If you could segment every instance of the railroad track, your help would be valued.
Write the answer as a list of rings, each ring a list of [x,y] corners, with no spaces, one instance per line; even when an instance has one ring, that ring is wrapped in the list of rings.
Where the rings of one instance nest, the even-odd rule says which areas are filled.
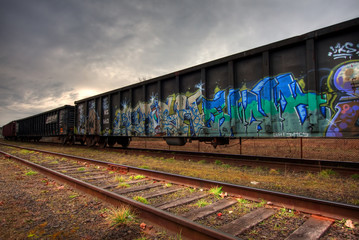
[[[313,171],[318,172],[326,169],[330,169],[342,175],[347,176],[359,173],[359,162],[339,161],[322,160],[312,159],[286,158],[262,156],[257,156],[233,154],[218,153],[198,152],[189,151],[167,150],[136,148],[116,148],[127,153],[141,154],[145,154],[153,156],[168,156],[172,158],[187,160],[189,159],[194,160],[205,160],[208,162],[215,163],[216,161],[220,161],[224,164],[228,164],[236,166],[251,166],[255,167],[258,166],[281,169],[291,171]]]
[[[257,156],[233,154],[200,152],[171,150],[155,149],[139,148],[130,148],[115,147],[107,149],[124,152],[127,154],[138,154],[159,157],[166,157],[173,158],[177,160],[189,160],[198,161],[205,160],[206,162],[213,163],[219,161],[223,164],[229,164],[232,166],[247,166],[256,167],[258,166],[279,169],[285,171],[306,171],[319,172],[326,169],[330,169],[343,176],[350,176],[354,174],[359,174],[359,162],[322,160],[314,159],[286,158],[262,156]],[[16,147],[17,146],[1,142],[0,145],[12,146]]]
[[[57,160],[50,158],[38,158],[39,154],[35,154],[31,161],[4,152],[0,152],[54,178],[67,183],[83,191],[90,193],[115,205],[128,204],[137,209],[141,217],[174,232],[180,233],[183,237],[191,239],[234,239],[250,234],[249,229],[261,230],[268,219],[285,218],[294,218],[296,228],[289,227],[287,239],[298,239],[298,235],[305,239],[310,235],[316,239],[329,227],[334,219],[351,219],[359,222],[359,207],[345,204],[320,200],[230,184],[188,177],[105,162],[96,160],[39,150],[26,148],[31,151],[59,156]],[[149,204],[142,203],[133,199],[141,200],[145,199]],[[200,208],[195,206],[200,204],[205,206]]]

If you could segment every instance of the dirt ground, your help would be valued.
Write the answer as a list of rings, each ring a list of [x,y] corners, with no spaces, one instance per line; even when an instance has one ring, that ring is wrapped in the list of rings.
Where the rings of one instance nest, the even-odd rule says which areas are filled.
[[[142,147],[154,149],[180,150],[189,151],[212,152],[262,156],[268,156],[294,158],[299,158],[318,159],[340,161],[359,161],[359,139],[339,139],[309,138],[265,139],[242,139],[241,141],[238,139],[231,139],[228,145],[217,146],[217,148],[213,148],[212,145],[197,141],[193,141],[192,143],[187,142],[185,146],[169,146],[162,139],[148,138],[133,138],[133,139],[128,147]]]
[[[183,146],[170,146],[161,138],[145,138],[133,137],[129,147],[141,148],[175,150],[209,152],[225,153],[249,155],[260,156],[267,156],[291,158],[301,158],[340,161],[354,161],[359,162],[359,139],[309,138],[279,138],[257,139],[253,138],[245,139],[230,139],[229,145],[220,145],[214,148],[211,144],[197,141],[188,142]],[[58,140],[53,138],[43,138],[42,141],[47,142],[58,142]]]
[[[106,216],[111,206],[76,191],[67,186],[54,182],[40,174],[28,175],[31,170],[0,156],[0,240],[7,239],[139,239],[154,239],[142,234],[139,226],[142,221],[138,220],[132,224],[111,228],[106,220]],[[296,175],[296,186],[303,182],[308,192],[308,182],[316,194],[325,195],[327,192],[319,193],[314,188],[317,183],[325,189],[335,189],[335,195],[343,200],[354,199],[352,203],[357,204],[357,180],[349,178],[345,180],[335,176],[325,177],[320,177],[316,181],[316,175],[307,173],[302,179]],[[153,165],[158,167],[162,164],[175,168],[176,164],[183,165],[183,163],[160,158],[151,160],[142,156],[133,157],[126,155],[122,156],[116,152],[109,152],[105,154],[100,149],[74,148],[77,154],[83,153],[88,157],[104,157],[110,161],[114,160],[118,161],[122,159],[141,166],[145,164],[152,168],[151,161],[156,161]],[[334,227],[323,239],[355,239],[358,234],[357,224],[355,230],[349,230],[339,220]],[[260,179],[261,175],[268,176],[277,184],[282,183],[286,186],[285,179],[290,178],[288,174],[279,180],[273,177],[281,177],[279,172],[267,173],[257,172],[261,169],[253,169],[255,178],[262,185],[268,184],[266,179]],[[216,175],[234,175],[223,172],[230,169],[224,166],[214,166]],[[187,164],[193,164],[185,170],[188,174],[188,169],[204,168],[208,165],[188,162]],[[338,185],[347,188],[346,192],[338,193]],[[251,182],[252,177],[246,177],[244,173],[238,174]],[[172,239],[165,236],[156,239]],[[326,186],[327,181],[331,183],[330,187]],[[73,148],[60,148],[68,150]],[[329,196],[323,196],[325,200]],[[327,193],[332,196],[332,192]]]
[[[76,191],[68,186],[56,182],[49,179],[38,173],[33,175],[29,174],[30,169],[1,156],[0,157],[0,240],[17,239],[124,239],[142,239],[143,235],[140,228],[140,221],[135,221],[131,224],[112,227],[111,228],[106,217],[108,210],[114,208],[110,205],[102,202],[94,198]]]

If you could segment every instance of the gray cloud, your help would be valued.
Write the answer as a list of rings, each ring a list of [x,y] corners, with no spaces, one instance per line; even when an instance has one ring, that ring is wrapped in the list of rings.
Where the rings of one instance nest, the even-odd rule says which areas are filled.
[[[15,0],[1,0],[0,14],[0,125],[6,124],[9,120],[20,118],[66,104],[70,104],[86,96],[106,91],[137,82],[142,77],[154,77],[283,39],[357,17],[358,0],[333,1],[323,0],[314,1],[304,0],[300,1],[276,0],[269,1],[251,0],[238,1],[234,0],[186,0],[182,1],[154,0],[143,1],[137,0],[119,1],[31,0],[27,1]]]

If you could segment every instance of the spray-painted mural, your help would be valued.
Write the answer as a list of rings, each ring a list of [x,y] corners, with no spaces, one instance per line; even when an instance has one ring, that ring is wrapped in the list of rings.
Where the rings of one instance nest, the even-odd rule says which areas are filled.
[[[172,94],[163,102],[159,101],[158,96],[154,93],[148,103],[139,102],[132,110],[129,106],[129,101],[124,101],[121,108],[116,111],[113,123],[113,135],[138,136],[190,136],[194,137],[215,136],[228,136],[289,137],[326,136],[331,137],[352,136],[359,133],[359,62],[354,60],[344,63],[334,68],[327,79],[328,91],[324,93],[304,92],[305,83],[304,78],[297,79],[293,74],[287,73],[261,79],[251,88],[244,86],[238,89],[229,88],[225,89],[215,88],[213,99],[206,99],[203,95],[203,83],[199,81],[195,92],[182,94]]]
[[[107,136],[111,134],[110,125],[110,107],[108,99],[108,97],[104,97],[102,100],[102,123],[103,129],[102,127],[101,135],[106,136]]]
[[[326,136],[329,137],[358,136],[359,128],[359,61],[350,61],[337,67],[330,73],[327,84],[328,86],[328,101],[326,106],[331,109],[333,113],[331,117],[330,121],[326,130]]]
[[[75,130],[75,134],[83,135],[86,134],[86,119],[87,119],[85,114],[84,107],[85,107],[84,104],[78,104],[77,107],[77,122]]]
[[[98,134],[102,131],[101,130],[100,118],[96,110],[96,107],[95,100],[91,100],[88,104],[88,122],[87,120],[88,128],[88,134],[93,135]]]

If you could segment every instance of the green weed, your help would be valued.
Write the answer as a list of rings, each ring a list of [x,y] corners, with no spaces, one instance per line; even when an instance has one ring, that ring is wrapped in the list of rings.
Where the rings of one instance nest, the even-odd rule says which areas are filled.
[[[206,160],[202,160],[198,161],[198,164],[206,164],[207,163]]]
[[[21,149],[20,152],[22,154],[30,154],[34,153],[34,151],[23,149]]]
[[[85,167],[81,167],[76,170],[80,171],[85,171]]]
[[[201,199],[199,200],[194,204],[199,207],[203,207],[209,205],[209,204],[205,199]]]
[[[136,196],[134,197],[133,198],[133,199],[139,202],[146,204],[148,204],[148,200],[145,198],[140,196]]]
[[[108,215],[107,220],[110,226],[113,227],[120,225],[126,225],[133,224],[135,221],[135,215],[131,210],[131,209],[125,207],[121,207],[113,210],[110,210]]]
[[[222,165],[223,164],[222,161],[218,160],[216,160],[215,163],[217,165]]]
[[[337,174],[334,170],[330,169],[326,169],[324,170],[323,170],[319,172],[319,176],[325,178],[330,178],[332,176],[338,175]]]
[[[117,186],[116,188],[126,188],[130,187],[130,185],[126,183],[122,182],[120,182]]]
[[[119,182],[124,182],[127,180],[122,176],[116,175],[114,179],[114,181]]]
[[[138,175],[134,176],[130,176],[130,179],[133,180],[138,180],[146,178],[145,176],[141,175]]]
[[[281,208],[278,213],[279,216],[286,217],[293,217],[295,216],[294,211],[290,209],[288,210],[285,208]]]
[[[196,190],[193,188],[188,188],[189,192],[192,193]]]
[[[243,204],[247,204],[251,203],[247,200],[242,198],[238,199],[237,198],[238,203]]]
[[[270,175],[279,175],[280,173],[278,170],[274,169],[270,169],[269,172]]]
[[[212,194],[217,197],[220,197],[220,195],[222,192],[222,187],[213,187],[215,188],[211,188],[209,191],[210,194]]]
[[[26,172],[25,175],[28,176],[36,175],[38,173],[35,171],[29,170],[31,171]]]
[[[38,238],[38,237],[35,233],[31,232],[26,236],[29,238]]]
[[[267,201],[263,200],[261,200],[261,202],[255,204],[255,207],[260,208],[267,204]]]
[[[227,164],[223,164],[221,165],[222,167],[227,169],[231,167],[231,165]]]

